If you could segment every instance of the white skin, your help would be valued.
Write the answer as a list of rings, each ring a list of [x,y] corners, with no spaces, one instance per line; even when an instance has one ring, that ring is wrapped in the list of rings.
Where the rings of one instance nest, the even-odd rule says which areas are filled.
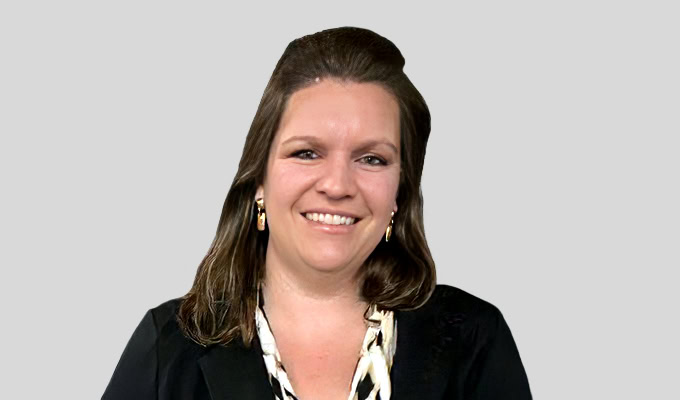
[[[360,297],[359,272],[363,263],[383,238],[393,212],[397,211],[396,199],[400,173],[399,107],[393,95],[377,84],[347,82],[325,79],[292,94],[269,152],[265,182],[257,190],[255,199],[264,198],[269,236],[265,267],[266,275],[263,290],[265,309],[286,369],[300,399],[319,398],[346,398],[366,327],[363,318],[367,305]],[[326,208],[355,214],[361,219],[343,233],[329,232],[326,226],[307,220],[301,213],[320,208]]]

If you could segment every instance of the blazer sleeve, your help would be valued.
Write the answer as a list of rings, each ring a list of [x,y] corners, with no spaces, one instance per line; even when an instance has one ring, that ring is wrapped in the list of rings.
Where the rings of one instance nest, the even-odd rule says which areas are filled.
[[[468,379],[467,389],[471,389],[466,398],[478,400],[531,400],[532,398],[526,373],[520,358],[518,350],[508,325],[500,311],[493,306],[488,319],[488,335],[479,334],[486,337],[480,348]]]
[[[126,346],[103,395],[101,400],[148,400],[157,399],[157,372],[158,368],[157,347],[158,332],[152,311],[149,310],[135,330]]]

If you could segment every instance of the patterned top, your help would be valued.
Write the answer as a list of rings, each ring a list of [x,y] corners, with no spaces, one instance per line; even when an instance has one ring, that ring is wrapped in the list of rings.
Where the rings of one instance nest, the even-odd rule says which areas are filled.
[[[391,393],[390,371],[396,349],[396,323],[392,311],[379,311],[376,306],[372,305],[367,312],[368,318],[366,319],[367,329],[359,356],[353,379],[350,385],[350,392],[348,400],[389,400]],[[270,382],[277,400],[298,400],[289,380],[283,364],[261,302],[261,298],[258,293],[258,305],[255,316],[257,332],[261,345],[264,359]]]

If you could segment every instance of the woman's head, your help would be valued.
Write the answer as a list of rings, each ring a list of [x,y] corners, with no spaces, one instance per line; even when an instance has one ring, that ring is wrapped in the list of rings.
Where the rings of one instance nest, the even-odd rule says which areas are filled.
[[[255,198],[264,198],[269,234],[267,257],[275,259],[274,265],[287,265],[293,273],[303,276],[314,270],[322,270],[336,282],[355,278],[360,267],[385,234],[392,212],[398,211],[396,196],[400,174],[400,149],[399,110],[395,98],[381,86],[373,83],[358,83],[330,78],[325,78],[290,95],[269,152],[265,177],[255,194]]]
[[[224,205],[215,240],[199,268],[194,285],[182,303],[179,320],[186,333],[201,344],[224,343],[240,335],[247,344],[253,336],[256,289],[264,276],[265,256],[268,244],[277,246],[277,257],[291,257],[315,268],[328,269],[358,266],[361,278],[361,293],[365,301],[390,309],[404,309],[418,307],[428,298],[436,283],[434,266],[424,235],[420,184],[426,145],[430,130],[430,115],[424,100],[403,72],[404,58],[392,42],[368,30],[356,28],[336,28],[297,39],[289,44],[278,63],[266,88],[248,134],[237,173]],[[322,231],[330,228],[311,223],[300,214],[327,211],[356,216],[358,222],[345,228],[346,232],[332,235]],[[257,231],[255,198],[265,199],[269,229]],[[393,211],[395,211],[393,232],[389,242],[381,241]],[[304,247],[308,242],[320,248],[316,252]]]

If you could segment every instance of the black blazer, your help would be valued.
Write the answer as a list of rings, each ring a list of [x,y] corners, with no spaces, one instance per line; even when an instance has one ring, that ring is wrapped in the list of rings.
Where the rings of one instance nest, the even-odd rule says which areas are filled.
[[[391,373],[392,400],[421,399],[532,399],[527,377],[510,330],[499,310],[495,306],[452,286],[438,285],[428,302],[417,310],[394,312],[397,323],[397,348]],[[178,326],[175,316],[180,300],[176,298],[148,311],[135,331],[125,349],[102,398],[106,400],[167,400],[174,399],[249,400],[274,399],[258,340],[248,349],[239,340],[226,345],[200,346],[184,336]]]

